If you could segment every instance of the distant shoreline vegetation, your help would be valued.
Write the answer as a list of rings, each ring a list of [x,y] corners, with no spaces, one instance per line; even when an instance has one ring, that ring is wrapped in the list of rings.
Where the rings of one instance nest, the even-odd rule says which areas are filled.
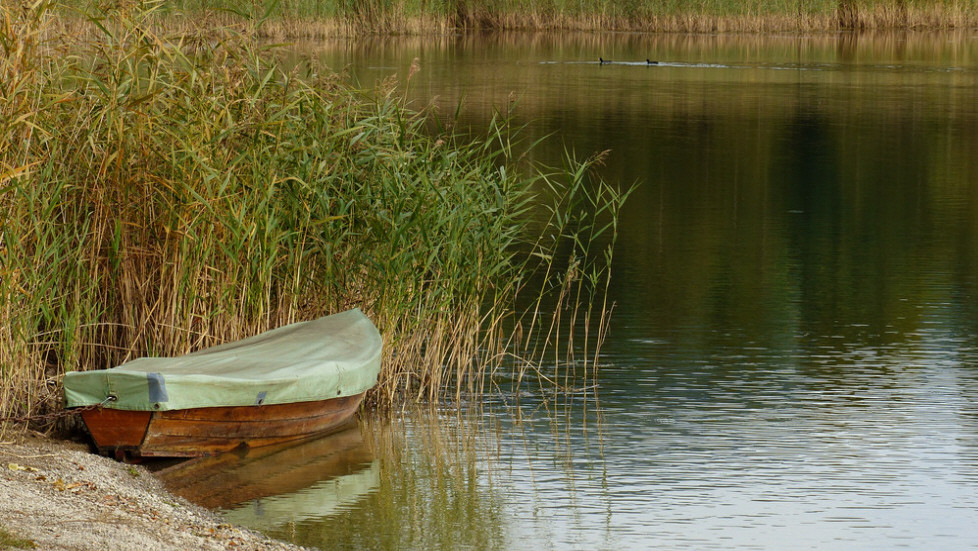
[[[929,30],[978,27],[978,0],[548,0],[284,0],[260,3],[240,0],[171,0],[162,5],[160,12],[184,15],[160,20],[166,25],[187,25],[196,27],[244,18],[265,22],[258,30],[259,35],[276,38],[312,38],[377,34],[421,34],[493,30],[554,31],[711,32],[827,32],[845,30]]]

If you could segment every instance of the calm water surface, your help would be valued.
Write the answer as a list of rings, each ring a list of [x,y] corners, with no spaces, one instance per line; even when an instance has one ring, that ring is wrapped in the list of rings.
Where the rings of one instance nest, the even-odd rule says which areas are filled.
[[[583,156],[610,149],[603,176],[626,184],[640,182],[623,216],[613,292],[617,305],[597,398],[552,401],[532,394],[519,405],[499,403],[468,415],[409,415],[389,423],[370,421],[364,428],[363,454],[283,495],[220,504],[230,516],[284,538],[325,548],[760,549],[970,549],[978,546],[978,171],[978,33],[800,37],[750,37],[611,35],[537,35],[384,40],[299,46],[368,86],[396,74],[404,94],[449,116],[462,99],[461,127],[484,127],[494,109],[513,109],[529,138],[554,133],[556,140],[532,154],[542,161],[559,162],[565,145]],[[406,79],[413,58],[419,58],[421,71]],[[599,55],[618,63],[597,65]]]

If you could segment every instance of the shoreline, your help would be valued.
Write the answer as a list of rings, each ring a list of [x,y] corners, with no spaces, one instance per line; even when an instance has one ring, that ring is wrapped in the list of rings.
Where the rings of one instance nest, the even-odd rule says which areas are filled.
[[[153,473],[144,466],[125,464],[91,453],[86,444],[42,435],[38,433],[8,431],[0,445],[0,549],[80,550],[139,549],[143,551],[183,549],[221,550],[230,548],[255,551],[276,550],[287,551],[309,549],[270,538],[258,532],[228,524],[215,513],[170,493]]]
[[[714,10],[682,12],[672,11],[649,11],[627,15],[615,13],[572,13],[534,10],[457,13],[406,13],[402,11],[381,11],[370,16],[312,14],[295,9],[281,9],[266,14],[230,13],[205,7],[198,7],[150,12],[142,22],[155,32],[183,36],[213,36],[229,29],[246,36],[275,40],[303,40],[444,36],[454,36],[467,33],[517,32],[530,33],[616,33],[621,32],[655,34],[737,34],[760,35],[779,33],[798,33],[813,34],[893,32],[930,32],[978,30],[978,7],[971,9],[940,5],[911,8],[898,2],[844,12],[833,9],[808,11],[776,10],[749,12]],[[87,19],[61,13],[59,20],[62,30],[77,34],[102,32]]]

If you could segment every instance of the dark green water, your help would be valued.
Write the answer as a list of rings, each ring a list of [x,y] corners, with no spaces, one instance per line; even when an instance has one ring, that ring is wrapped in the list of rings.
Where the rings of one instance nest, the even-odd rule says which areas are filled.
[[[515,113],[531,137],[554,133],[557,140],[534,155],[558,163],[565,145],[583,155],[609,149],[604,178],[639,185],[623,215],[612,293],[617,303],[596,405],[528,397],[516,411],[499,403],[460,426],[454,417],[409,416],[393,425],[371,424],[373,463],[350,466],[347,475],[329,475],[322,486],[352,474],[364,488],[327,509],[265,519],[270,534],[325,548],[784,549],[970,549],[978,544],[978,176],[978,34],[796,37],[589,35],[470,37],[386,40],[300,46],[366,84],[398,74],[403,92],[420,102],[435,101],[447,116],[463,98],[462,125],[483,126],[495,108],[517,101]],[[407,82],[408,67],[416,57],[422,69]],[[269,500],[237,506],[271,510]],[[601,67],[599,55],[617,62]]]

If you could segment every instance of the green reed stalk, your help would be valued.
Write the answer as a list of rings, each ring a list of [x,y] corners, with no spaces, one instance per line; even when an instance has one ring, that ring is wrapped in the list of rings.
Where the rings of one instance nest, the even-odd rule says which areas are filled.
[[[607,280],[613,241],[604,238],[624,197],[605,183],[586,177],[594,160],[551,173],[520,162],[516,131],[498,119],[482,139],[464,140],[446,132],[431,135],[429,114],[409,111],[393,87],[367,94],[311,69],[284,71],[271,52],[253,46],[246,32],[210,29],[206,35],[159,36],[152,29],[164,4],[120,5],[87,15],[97,33],[79,39],[59,31],[61,18],[45,2],[21,9],[0,8],[0,126],[0,355],[0,415],[58,409],[61,378],[66,371],[107,368],[144,355],[175,356],[294,321],[358,306],[374,319],[387,341],[381,382],[369,400],[385,408],[402,400],[480,397],[504,358],[516,356],[561,387],[575,387],[576,374],[560,383],[552,371],[580,348],[562,338],[575,324],[600,322],[608,307],[595,302]],[[561,297],[553,314],[539,307],[549,295]],[[593,377],[595,348],[587,349]],[[524,313],[519,304],[538,305]]]

